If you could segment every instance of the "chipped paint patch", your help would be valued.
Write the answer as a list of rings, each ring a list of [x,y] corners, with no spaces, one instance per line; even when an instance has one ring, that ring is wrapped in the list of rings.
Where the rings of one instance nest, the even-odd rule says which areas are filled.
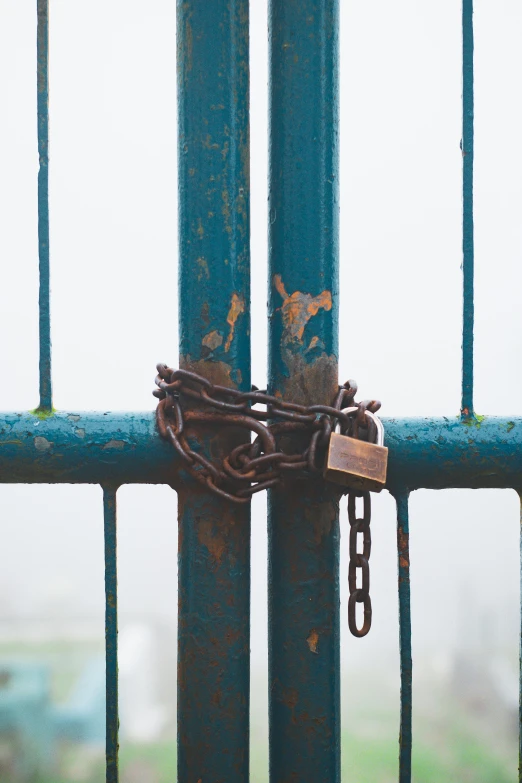
[[[319,348],[323,347],[324,349],[324,344],[321,339],[317,336],[313,336],[310,342],[310,343],[304,352],[307,353],[311,351],[316,348]]]
[[[317,650],[319,639],[319,635],[315,629],[312,629],[306,641],[311,652],[318,655],[318,650]]]
[[[199,267],[198,272],[198,281],[200,281],[204,278],[208,280],[210,276],[208,264],[205,258],[201,256],[196,259],[196,263]]]
[[[75,431],[75,433],[78,437],[83,438],[85,437],[85,429],[83,428],[76,428]]]
[[[202,344],[206,347],[213,351],[217,348],[222,345],[223,341],[223,337],[217,330],[213,330],[213,331],[207,334],[203,337]]]
[[[68,414],[67,417],[68,420],[72,422],[76,422],[80,420],[81,416],[77,414]]]
[[[118,450],[123,450],[125,446],[125,441],[112,439],[103,446],[103,450],[115,449]]]
[[[42,452],[46,451],[50,449],[53,444],[44,437],[36,436],[34,439],[34,445],[37,450],[38,451]]]
[[[276,289],[284,301],[281,308],[283,323],[283,343],[294,341],[302,342],[305,328],[310,319],[318,313],[321,308],[328,312],[332,309],[331,291],[325,290],[315,297],[310,294],[297,291],[290,295],[286,291],[281,275],[276,274],[273,281]]]
[[[231,300],[231,304],[227,318],[227,322],[230,327],[229,334],[225,346],[225,352],[228,352],[231,346],[234,336],[236,323],[239,316],[240,315],[245,312],[245,303],[243,298],[236,293],[234,293]]]

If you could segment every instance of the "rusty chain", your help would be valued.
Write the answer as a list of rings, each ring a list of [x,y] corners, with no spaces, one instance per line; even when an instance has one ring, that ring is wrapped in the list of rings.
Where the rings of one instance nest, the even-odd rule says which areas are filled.
[[[361,519],[357,517],[355,493],[348,493],[348,517],[350,526],[349,549],[349,567],[348,580],[349,586],[348,623],[350,631],[353,635],[360,638],[366,635],[370,629],[372,616],[372,607],[369,593],[370,585],[369,561],[371,553],[371,497],[369,492],[360,493],[363,500],[363,515]],[[362,628],[358,628],[356,618],[356,603],[363,603],[364,617]],[[357,587],[357,569],[361,569],[362,582],[361,587]],[[362,535],[362,552],[358,552],[358,537]]]
[[[188,370],[174,369],[159,363],[154,394],[159,400],[156,411],[157,424],[160,435],[170,442],[183,461],[188,473],[214,493],[234,503],[249,503],[253,494],[282,484],[287,479],[322,479],[324,458],[333,429],[338,425],[342,434],[373,442],[375,438],[375,425],[365,412],[377,413],[381,403],[375,399],[356,403],[357,384],[352,379],[341,385],[331,406],[321,405],[303,406],[270,394],[253,386],[249,393],[212,383],[202,376]],[[350,557],[349,576],[350,596],[348,613],[350,631],[356,636],[365,636],[371,626],[371,603],[369,595],[369,560],[371,545],[370,527],[371,503],[370,494],[350,491],[348,498],[348,513],[350,524]],[[215,424],[245,428],[254,433],[255,437],[235,447],[224,457],[213,461],[191,446],[187,437],[187,425],[210,425]],[[293,435],[306,444],[300,451],[288,453],[282,450],[281,437]],[[364,603],[364,625],[357,630],[355,615],[357,603]],[[355,500],[357,495],[364,497],[364,519],[356,519]],[[357,554],[357,537],[363,535],[364,548],[362,554]],[[362,569],[362,588],[356,586],[357,568]],[[358,410],[349,416],[342,409],[355,406]],[[295,449],[295,437],[290,439]]]

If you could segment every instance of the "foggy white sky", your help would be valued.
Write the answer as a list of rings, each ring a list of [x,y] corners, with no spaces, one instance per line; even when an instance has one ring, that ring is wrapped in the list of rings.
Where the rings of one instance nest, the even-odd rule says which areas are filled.
[[[67,409],[151,409],[155,362],[177,362],[177,304],[175,0],[90,0],[88,6],[72,0],[53,0],[51,22],[51,199],[52,323],[55,405]],[[341,0],[341,379],[356,377],[362,396],[382,398],[384,415],[457,415],[460,407],[461,233],[460,2],[421,3],[416,0]],[[476,0],[476,410],[483,414],[522,414],[520,293],[522,281],[522,103],[520,98],[522,5],[518,0]],[[0,0],[0,157],[0,258],[3,284],[0,289],[0,409],[29,409],[37,405],[37,165],[35,63],[36,17],[34,0]],[[471,618],[486,612],[505,613],[505,639],[516,656],[518,585],[518,504],[513,492],[415,493],[411,508],[414,651],[454,644],[461,610],[451,591],[470,596]],[[103,611],[101,495],[96,487],[0,487],[0,611],[37,612],[76,601],[82,612]],[[130,487],[120,491],[120,575],[122,612],[156,612],[175,621],[176,550],[175,496],[168,488]],[[253,380],[262,387],[266,375],[267,71],[266,0],[253,0],[251,7],[252,286]],[[346,630],[347,540],[342,540],[343,662],[352,664],[390,649],[389,662],[396,663],[397,624],[393,502],[386,493],[375,500],[372,563],[373,631],[366,640],[353,641]],[[253,522],[253,663],[262,669],[266,651],[265,499],[256,497]],[[166,503],[172,512],[159,518]]]

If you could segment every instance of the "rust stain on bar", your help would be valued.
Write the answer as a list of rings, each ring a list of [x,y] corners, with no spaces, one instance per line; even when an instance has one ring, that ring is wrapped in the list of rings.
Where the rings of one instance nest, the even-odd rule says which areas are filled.
[[[245,303],[243,298],[236,293],[235,292],[232,296],[229,312],[227,318],[227,322],[230,328],[224,350],[228,353],[234,337],[236,321],[241,314],[245,312]]]
[[[274,279],[274,286],[284,301],[281,308],[284,329],[282,342],[286,343],[295,340],[302,342],[305,328],[310,319],[318,313],[321,308],[329,312],[332,307],[332,299],[330,291],[325,290],[315,297],[308,293],[297,291],[288,296],[280,274],[275,274]],[[313,339],[317,341],[318,337]]]

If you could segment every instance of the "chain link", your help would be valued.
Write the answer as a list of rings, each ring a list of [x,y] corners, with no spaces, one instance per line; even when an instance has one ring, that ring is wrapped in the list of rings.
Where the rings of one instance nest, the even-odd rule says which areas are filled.
[[[376,413],[381,406],[378,400],[354,402],[358,386],[352,379],[341,385],[331,406],[321,405],[304,406],[281,399],[255,387],[248,393],[215,384],[195,373],[158,364],[154,394],[159,400],[156,412],[158,430],[161,436],[170,442],[182,460],[188,473],[212,492],[234,503],[249,503],[252,495],[265,489],[283,484],[286,479],[322,480],[324,459],[333,429],[338,425],[342,434],[365,440],[374,441],[375,423],[365,415],[365,411]],[[359,493],[364,499],[363,519],[356,518],[356,493],[350,492],[348,496],[348,514],[350,526],[350,545],[348,622],[351,634],[361,637],[367,634],[371,625],[371,602],[369,594],[369,578],[371,498],[369,492]],[[237,446],[216,462],[203,455],[196,444],[192,447],[187,437],[186,426],[206,426],[214,424],[244,428],[256,436]],[[281,436],[297,436],[297,442],[307,444],[299,451],[288,453],[282,449]],[[358,629],[356,621],[356,603],[364,605],[364,620],[362,628]],[[362,535],[363,551],[357,553],[358,535]],[[357,588],[357,568],[362,572],[362,586]],[[353,414],[347,415],[341,410],[347,407],[358,408]],[[288,441],[295,447],[296,438],[284,438],[286,447]]]
[[[254,387],[249,393],[214,384],[198,374],[160,364],[154,394],[160,400],[157,409],[157,422],[160,435],[171,443],[184,462],[187,470],[196,480],[205,485],[213,492],[235,503],[249,503],[252,494],[282,483],[286,477],[301,479],[321,478],[325,452],[328,446],[334,422],[338,422],[342,433],[372,440],[372,422],[363,414],[366,409],[375,412],[381,407],[378,401],[353,402],[358,387],[352,379],[340,387],[332,406],[318,405],[304,406],[282,400]],[[257,437],[238,446],[218,462],[212,462],[189,444],[185,427],[189,425],[217,424],[246,428]],[[307,444],[301,452],[287,453],[281,449],[280,437],[289,434],[304,435]],[[350,417],[341,411],[342,407],[358,407],[358,412]],[[195,403],[198,407],[194,410],[186,407]],[[357,418],[362,416],[362,425]]]
[[[348,495],[348,516],[350,527],[349,554],[349,565],[348,580],[349,586],[348,623],[350,631],[353,635],[360,638],[366,635],[370,630],[372,618],[372,608],[370,594],[370,582],[369,561],[371,553],[371,496],[369,492],[355,493],[351,491]],[[358,603],[363,603],[364,615],[362,628],[357,627],[356,608]],[[357,517],[356,503],[357,497],[361,497],[363,501],[363,515],[361,519]],[[361,587],[357,587],[357,569],[361,570]],[[358,552],[358,543],[362,538],[362,551]]]

